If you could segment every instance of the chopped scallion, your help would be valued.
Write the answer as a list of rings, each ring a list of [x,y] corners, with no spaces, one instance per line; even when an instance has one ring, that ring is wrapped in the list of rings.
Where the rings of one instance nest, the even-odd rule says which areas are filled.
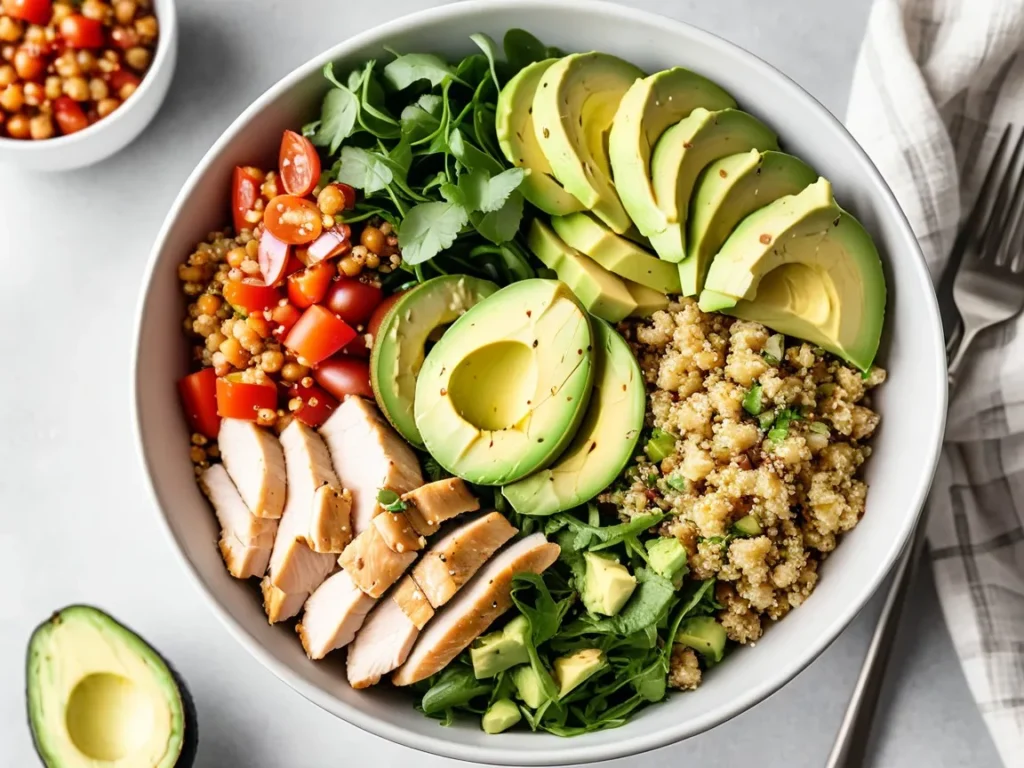
[[[398,512],[403,511],[407,508],[405,502],[401,500],[400,496],[392,490],[385,488],[381,488],[377,495],[377,501],[385,511],[392,512]]]
[[[775,413],[774,409],[769,411],[764,411],[758,415],[758,422],[761,429],[766,430],[770,428],[775,419]]]
[[[750,415],[757,416],[763,411],[762,394],[762,386],[759,384],[754,384],[744,397],[742,402],[742,406]]]
[[[676,437],[670,433],[657,428],[653,430],[651,439],[647,443],[645,447],[645,452],[650,460],[654,462],[660,462],[675,452]]]

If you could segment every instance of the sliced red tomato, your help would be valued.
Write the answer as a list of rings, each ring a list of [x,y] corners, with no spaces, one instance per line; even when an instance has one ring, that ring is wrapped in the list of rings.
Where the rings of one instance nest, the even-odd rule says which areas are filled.
[[[137,87],[141,84],[141,80],[138,76],[131,72],[123,69],[119,69],[111,73],[109,77],[110,83],[116,92],[126,85],[132,85]]]
[[[280,303],[271,310],[272,333],[275,337],[282,339],[287,336],[292,328],[302,315],[301,311],[293,305],[287,303],[283,304]]]
[[[341,353],[354,356],[359,358],[368,359],[371,353],[370,347],[368,346],[365,333],[361,333],[342,349]]]
[[[80,49],[102,47],[104,40],[104,28],[101,21],[78,14],[74,14],[64,18],[60,23],[59,30],[61,36],[69,47]]]
[[[258,260],[262,276],[266,285],[274,286],[284,278],[290,254],[290,246],[277,238],[268,231],[264,229],[260,235],[258,253]]]
[[[318,238],[310,244],[307,252],[309,263],[325,260],[344,254],[351,250],[352,245],[351,238],[351,230],[348,224],[340,224],[322,232]]]
[[[254,206],[260,195],[260,189],[264,176],[257,168],[236,166],[233,172],[232,183],[232,210],[233,222],[236,235],[243,229],[253,229],[253,225],[245,220],[245,216]]]
[[[322,301],[330,288],[335,272],[333,265],[327,262],[320,262],[288,276],[287,283],[288,298],[294,306],[303,309]]]
[[[259,410],[263,408],[275,409],[277,404],[277,388],[273,383],[259,384],[242,382],[243,373],[237,372],[216,379],[216,392],[217,412],[221,417],[256,421]]]
[[[301,422],[313,428],[319,427],[326,421],[330,414],[338,406],[338,400],[319,386],[312,384],[307,387],[299,383],[293,385],[288,391],[288,400],[298,397],[303,403],[298,409],[291,412],[293,416]]]
[[[279,239],[291,245],[303,245],[313,242],[320,236],[323,227],[320,212],[315,203],[305,198],[287,194],[275,196],[266,206],[263,221],[266,228]]]
[[[321,165],[317,150],[309,139],[291,130],[286,130],[283,135],[279,153],[279,172],[285,191],[290,194],[305,197],[313,191],[320,177]]]
[[[241,281],[230,281],[225,284],[222,292],[225,300],[238,311],[247,314],[272,308],[280,301],[281,295],[278,289],[251,278],[246,278]]]
[[[181,379],[178,383],[180,397],[190,429],[214,440],[219,433],[220,419],[217,412],[216,375],[213,368],[206,368]]]
[[[376,337],[381,323],[388,312],[406,291],[401,291],[390,296],[383,300],[374,310],[368,321],[367,327],[367,331],[373,338],[375,343]]]
[[[291,330],[285,340],[285,346],[306,360],[310,365],[315,365],[326,359],[345,346],[357,335],[356,331],[338,317],[322,306],[314,305],[308,308]]]
[[[46,25],[50,20],[52,13],[52,0],[3,0],[3,11],[9,16],[39,25]]]
[[[380,287],[351,278],[344,278],[333,281],[324,300],[324,305],[346,322],[353,326],[365,323],[381,303],[383,299],[383,293]]]
[[[67,96],[61,96],[53,100],[53,112],[62,134],[66,135],[74,133],[88,127],[89,123],[87,116],[77,102]]]
[[[348,395],[358,395],[372,400],[374,396],[370,382],[369,368],[368,361],[343,354],[338,354],[320,363],[314,371],[314,377],[319,384],[335,397],[341,400]]]

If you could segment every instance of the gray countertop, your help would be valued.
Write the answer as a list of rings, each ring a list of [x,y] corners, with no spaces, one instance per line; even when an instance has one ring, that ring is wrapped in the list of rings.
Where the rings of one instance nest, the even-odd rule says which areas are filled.
[[[271,675],[236,644],[191,587],[159,532],[132,446],[128,404],[128,373],[133,311],[148,249],[180,184],[213,141],[248,103],[296,65],[346,36],[407,12],[434,5],[430,0],[383,0],[361,3],[327,0],[179,0],[181,31],[179,66],[168,100],[152,126],[127,151],[93,168],[64,175],[35,175],[0,167],[0,323],[6,330],[0,393],[7,404],[0,453],[0,582],[6,586],[0,605],[0,764],[17,768],[35,764],[23,711],[23,653],[30,628],[55,608],[71,602],[97,603],[135,628],[171,659],[192,689],[200,719],[199,768],[323,768],[345,764],[399,766],[413,759],[426,768],[446,763],[369,736],[316,708]],[[980,768],[999,765],[993,746],[970,696],[940,612],[930,573],[920,574],[888,686],[873,749],[873,765],[897,768],[925,765]],[[767,768],[822,767],[861,662],[879,605],[877,597],[845,633],[808,669],[774,696],[728,723],[681,744],[617,765],[757,765]],[[841,117],[870,0],[647,0],[633,4],[695,24],[748,48],[792,77]]]

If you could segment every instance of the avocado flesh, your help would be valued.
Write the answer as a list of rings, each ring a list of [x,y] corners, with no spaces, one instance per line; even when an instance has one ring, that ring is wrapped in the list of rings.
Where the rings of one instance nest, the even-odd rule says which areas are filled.
[[[408,442],[419,448],[424,445],[414,419],[414,401],[417,378],[425,358],[427,342],[433,340],[438,330],[453,322],[480,301],[498,290],[498,286],[491,282],[464,275],[451,275],[434,278],[419,285],[400,298],[381,322],[370,359],[371,383],[378,404],[389,421]]]
[[[518,698],[531,708],[536,709],[543,705],[548,698],[544,691],[540,679],[532,667],[527,664],[514,669],[512,675]]]
[[[633,224],[620,200],[611,177],[611,168],[607,148],[608,135],[621,99],[636,80],[644,76],[642,71],[622,59],[603,53],[592,52],[567,55],[543,72],[533,100],[533,115],[535,135],[554,175],[565,189],[616,232],[623,233]]]
[[[519,723],[522,718],[520,710],[512,700],[504,698],[494,702],[484,713],[481,724],[484,731],[489,734],[499,734]]]
[[[689,204],[698,176],[707,165],[723,157],[752,149],[765,150],[779,149],[775,133],[748,113],[733,109],[713,111],[697,108],[689,116],[664,132],[655,146],[651,162],[651,174],[655,195],[667,224],[661,231],[644,232],[661,258],[671,262],[682,262],[686,255],[686,227]]]
[[[667,223],[655,196],[650,177],[652,149],[665,130],[688,116],[697,107],[714,110],[736,107],[736,101],[712,81],[686,69],[677,67],[656,73],[634,83],[621,100],[613,122],[609,138],[609,155],[616,188],[624,207],[641,232],[655,232],[664,229]]]
[[[582,601],[590,613],[608,616],[616,616],[632,595],[637,585],[636,577],[630,573],[627,567],[616,561],[593,552],[584,552],[585,565],[584,584],[580,593]]]
[[[632,457],[643,426],[646,398],[643,375],[633,354],[625,340],[608,324],[599,320],[593,323],[595,339],[595,374],[592,394],[586,414],[572,441],[553,465],[502,488],[502,493],[517,512],[528,515],[548,515],[577,506],[593,498],[612,483]]]
[[[600,221],[585,213],[576,213],[565,216],[552,218],[552,225],[559,237],[570,246],[590,257],[605,269],[623,278],[664,294],[678,294],[680,289],[678,268],[654,256],[632,241],[613,232]]]
[[[478,639],[470,650],[471,659],[476,679],[483,679],[492,677],[509,668],[529,662],[526,638],[530,629],[528,621],[522,616],[517,616],[503,630],[486,635]]]
[[[687,563],[687,553],[681,542],[675,538],[662,537],[646,543],[651,568],[660,575],[671,580],[684,571]]]
[[[554,675],[559,688],[559,698],[563,698],[607,666],[607,661],[602,651],[595,648],[581,650],[569,655],[557,658],[553,662]]]
[[[666,294],[626,279],[625,284],[627,289],[636,305],[636,309],[632,312],[630,316],[645,318],[650,316],[656,311],[666,309],[670,302]]]
[[[593,378],[592,350],[593,340],[589,318],[566,285],[556,280],[531,279],[514,283],[491,295],[456,321],[428,354],[418,377],[414,407],[416,424],[430,453],[447,471],[479,485],[501,485],[512,482],[549,465],[572,439],[587,409]]]
[[[552,215],[563,215],[584,209],[582,203],[565,189],[556,179],[535,135],[532,104],[535,93],[542,76],[558,59],[547,59],[530,64],[524,68],[507,83],[499,95],[496,108],[495,125],[499,146],[507,160],[515,166],[527,169],[527,174],[518,188],[527,200],[540,209]]]
[[[546,266],[555,271],[559,279],[569,287],[587,310],[594,316],[612,322],[619,322],[636,310],[637,305],[623,280],[603,268],[595,262],[566,244],[546,225],[538,219],[533,219],[527,238],[529,248]]]
[[[823,177],[797,195],[784,197],[744,218],[712,261],[699,304],[704,311],[714,310],[763,324],[774,330],[818,345],[865,371],[870,367],[878,348],[883,323],[886,298],[885,280],[876,246],[861,224],[835,203],[829,182]]]
[[[686,619],[682,622],[675,638],[675,643],[689,647],[701,653],[709,662],[716,663],[722,660],[727,637],[725,630],[720,623],[710,616],[700,616]]]
[[[40,757],[46,766],[65,768],[91,768],[99,763],[116,768],[165,768],[192,763],[195,736],[186,737],[186,730],[195,730],[194,721],[186,709],[190,703],[171,670],[157,653],[140,638],[102,611],[86,606],[71,606],[57,613],[34,632],[29,645],[26,677],[30,725]]]

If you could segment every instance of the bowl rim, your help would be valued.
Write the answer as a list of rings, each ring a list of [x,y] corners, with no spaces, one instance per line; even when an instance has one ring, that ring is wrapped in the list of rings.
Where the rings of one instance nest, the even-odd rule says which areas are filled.
[[[919,281],[928,288],[920,312],[936,332],[930,334],[937,364],[933,377],[935,402],[940,404],[917,444],[925,447],[927,470],[916,481],[913,514],[908,514],[898,536],[893,537],[877,571],[859,584],[856,595],[825,630],[810,640],[802,653],[779,665],[735,699],[674,726],[628,736],[609,744],[591,746],[574,739],[572,751],[548,748],[525,753],[499,746],[474,746],[407,731],[392,722],[368,715],[299,677],[265,648],[215,599],[200,573],[177,543],[156,489],[143,438],[139,397],[142,330],[147,299],[155,287],[154,277],[159,257],[186,201],[208,168],[257,113],[329,62],[344,57],[349,51],[416,28],[422,24],[491,11],[579,11],[577,0],[465,0],[401,16],[345,39],[290,71],[254,101],[229,125],[188,176],[159,230],[148,260],[134,320],[131,407],[135,444],[145,476],[145,484],[162,528],[182,566],[230,634],[267,669],[309,701],[362,730],[406,747],[457,760],[506,765],[574,765],[632,756],[669,745],[716,727],[769,697],[812,663],[854,619],[889,573],[918,522],[939,461],[948,398],[944,347],[936,297],[924,257],[907,219],[889,187],[869,157],[841,122],[821,103],[789,77],[754,54],[728,40],[687,23],[606,0],[590,0],[587,11],[617,21],[632,21],[665,28],[671,33],[692,38],[756,69],[760,75],[820,112],[859,163],[864,178],[874,187],[878,207],[892,220]]]
[[[154,13],[160,25],[156,54],[135,92],[124,102],[123,106],[107,117],[100,119],[85,129],[75,133],[38,141],[12,138],[0,136],[0,152],[20,152],[24,154],[42,154],[49,150],[66,148],[89,141],[117,123],[122,122],[135,107],[146,100],[146,96],[154,86],[155,74],[166,65],[177,38],[177,13],[175,0],[154,0],[155,5],[165,6]]]

